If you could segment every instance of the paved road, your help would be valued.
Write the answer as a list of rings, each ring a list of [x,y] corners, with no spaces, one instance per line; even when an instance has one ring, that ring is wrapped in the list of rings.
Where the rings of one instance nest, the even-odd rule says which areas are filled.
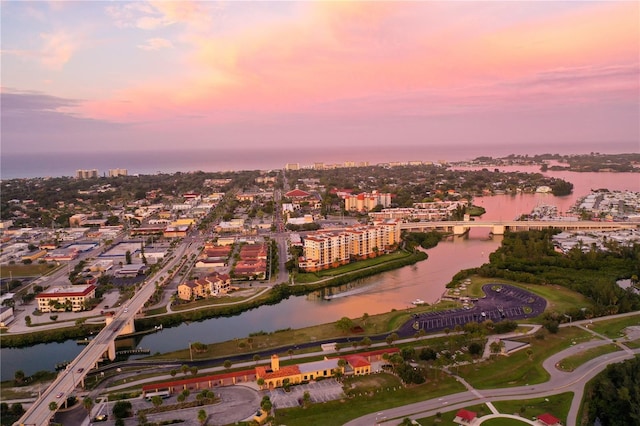
[[[48,423],[53,414],[49,407],[50,403],[54,402],[59,405],[70,395],[86,374],[98,361],[107,350],[119,332],[128,322],[132,321],[137,312],[141,309],[154,292],[156,282],[159,278],[180,261],[192,242],[190,239],[185,239],[184,243],[176,249],[174,258],[164,266],[163,270],[144,283],[127,304],[115,312],[112,322],[100,331],[81,353],[68,366],[41,395],[39,399],[30,407],[18,423],[41,425]]]
[[[390,409],[382,411],[387,423],[393,419],[401,419],[405,417],[420,418],[434,415],[438,412],[455,410],[476,404],[494,401],[525,399],[551,396],[559,393],[573,392],[574,396],[567,420],[567,426],[575,426],[578,412],[586,383],[603,370],[610,364],[624,361],[640,354],[640,349],[630,349],[619,342],[616,343],[624,350],[618,352],[607,354],[591,360],[577,368],[572,372],[565,372],[557,369],[555,365],[564,358],[573,355],[590,348],[614,343],[611,339],[601,336],[606,340],[597,340],[579,344],[555,354],[546,359],[543,363],[543,367],[550,375],[550,380],[544,383],[528,386],[483,390],[473,389],[460,378],[458,380],[467,385],[468,391]],[[381,413],[372,413],[348,422],[345,426],[368,426],[379,423]],[[590,320],[580,321],[570,324],[563,324],[562,327],[573,326],[582,326],[591,322],[637,315],[637,312],[622,314]],[[592,330],[587,330],[596,335]]]

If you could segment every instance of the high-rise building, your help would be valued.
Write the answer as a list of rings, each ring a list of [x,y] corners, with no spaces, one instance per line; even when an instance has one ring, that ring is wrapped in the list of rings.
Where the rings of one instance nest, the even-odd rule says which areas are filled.
[[[76,171],[76,178],[79,179],[84,179],[97,178],[98,176],[98,170],[96,169],[87,170],[89,169],[80,169]]]
[[[128,175],[127,169],[117,168],[115,169],[110,169],[108,173],[109,173],[109,177],[126,176]]]

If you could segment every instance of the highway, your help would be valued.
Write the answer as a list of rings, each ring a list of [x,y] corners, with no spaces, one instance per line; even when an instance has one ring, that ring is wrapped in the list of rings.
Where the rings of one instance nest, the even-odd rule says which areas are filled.
[[[145,281],[141,287],[128,302],[115,312],[112,322],[104,328],[100,332],[74,360],[60,373],[56,379],[40,396],[17,423],[19,425],[43,425],[48,424],[54,413],[49,407],[51,402],[55,402],[59,407],[65,402],[67,397],[72,394],[75,388],[82,380],[87,372],[94,367],[113,342],[124,325],[134,320],[135,315],[139,312],[155,290],[157,280],[182,260],[184,255],[193,243],[199,240],[187,236],[175,251],[172,259],[158,272],[151,278]]]

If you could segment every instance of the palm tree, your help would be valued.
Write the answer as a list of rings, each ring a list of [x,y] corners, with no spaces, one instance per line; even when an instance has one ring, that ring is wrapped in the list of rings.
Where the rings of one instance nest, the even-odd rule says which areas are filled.
[[[261,359],[260,355],[256,354],[253,357],[253,359],[256,365],[257,365],[258,361]]]
[[[91,412],[91,411],[94,405],[94,402],[91,397],[88,396],[83,399],[83,406],[87,411],[89,414],[90,416]]]
[[[50,411],[56,411],[58,408],[58,404],[54,401],[53,401],[49,403],[49,407]]]

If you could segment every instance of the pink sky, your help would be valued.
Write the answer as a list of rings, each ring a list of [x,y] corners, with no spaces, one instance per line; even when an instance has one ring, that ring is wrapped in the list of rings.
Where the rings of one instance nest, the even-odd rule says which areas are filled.
[[[199,2],[131,2],[6,2],[2,4],[2,148],[7,152],[33,151],[54,147],[61,150],[93,149],[86,140],[110,143],[113,148],[213,148],[224,146],[286,146],[300,142],[333,146],[401,143],[407,145],[496,143],[509,144],[603,142],[639,142],[639,96],[640,8],[637,2]]]

